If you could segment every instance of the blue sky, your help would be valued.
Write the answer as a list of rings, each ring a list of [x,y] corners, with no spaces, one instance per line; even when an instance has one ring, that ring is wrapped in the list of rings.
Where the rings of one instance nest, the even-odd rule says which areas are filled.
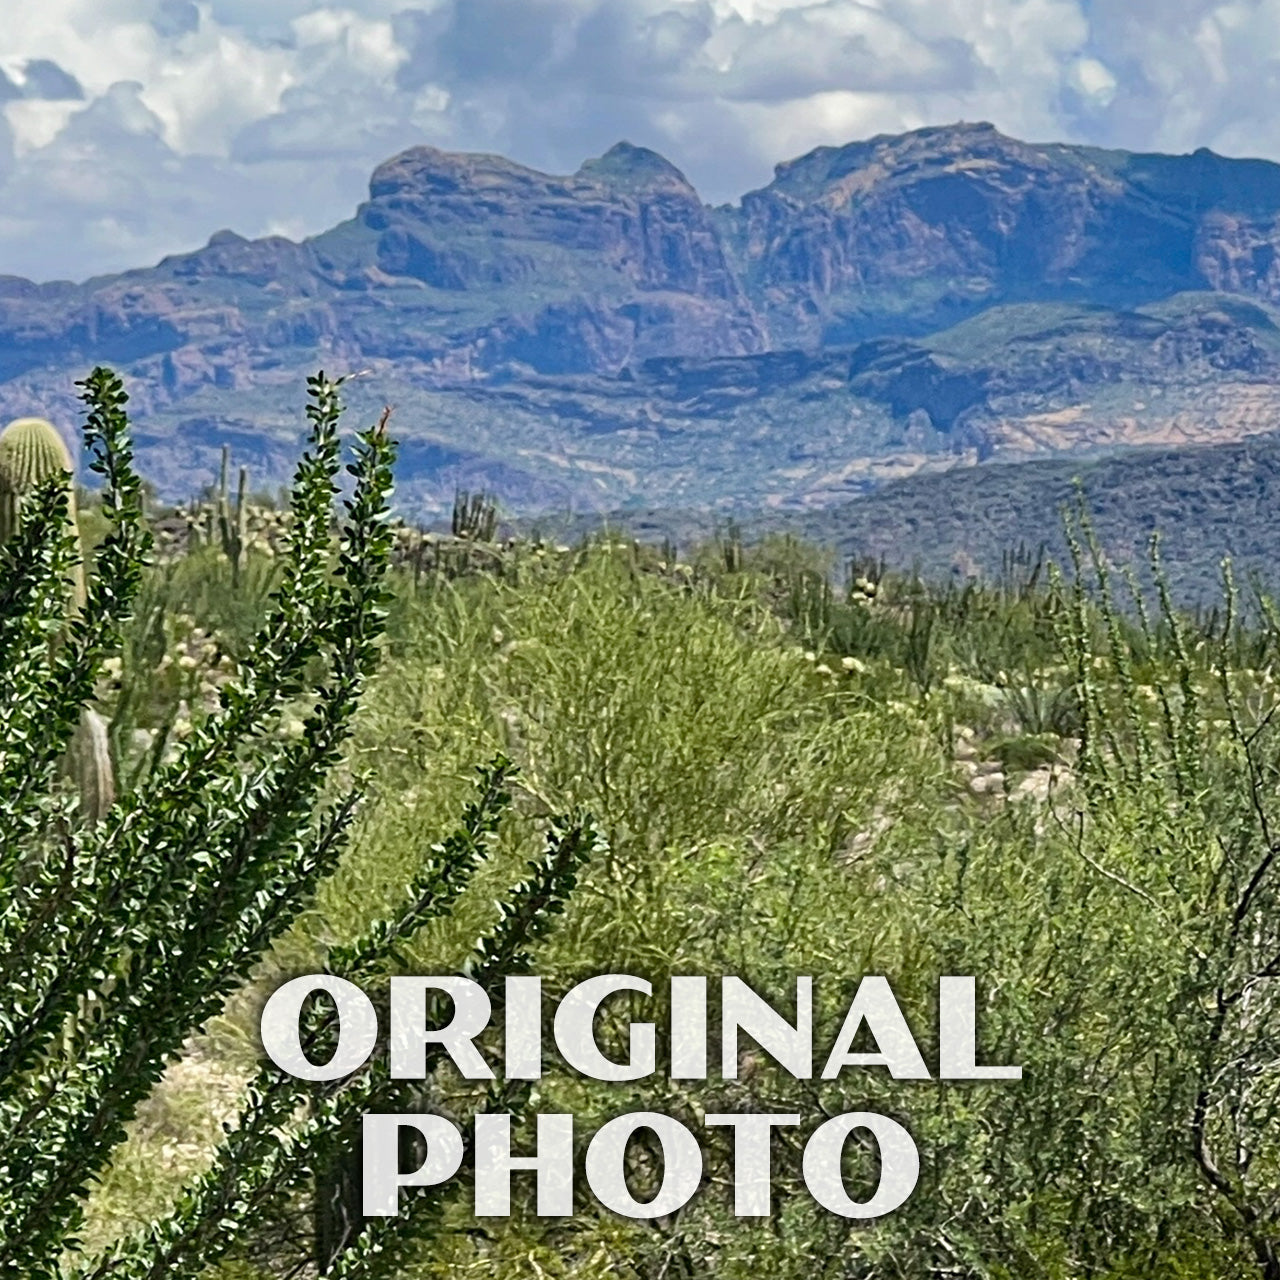
[[[817,146],[959,119],[988,120],[1014,136],[1173,151],[1208,146],[1225,154],[1280,158],[1280,0],[604,0],[355,0],[330,6],[294,0],[0,0],[0,273],[70,279],[152,263],[165,253],[197,247],[219,228],[302,237],[350,216],[377,162],[413,143],[498,152],[549,171],[568,172],[622,138],[658,149],[684,170],[708,201],[722,202],[769,181],[773,164]]]

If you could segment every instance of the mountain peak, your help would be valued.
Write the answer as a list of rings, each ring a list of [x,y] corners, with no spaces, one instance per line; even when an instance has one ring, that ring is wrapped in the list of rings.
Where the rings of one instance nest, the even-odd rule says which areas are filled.
[[[658,152],[623,140],[617,143],[601,156],[583,163],[576,176],[619,186],[638,188],[669,187],[692,192],[692,185],[680,170]]]
[[[501,156],[487,153],[446,151],[429,145],[419,145],[393,156],[375,169],[370,181],[370,199],[407,194],[451,194],[460,190],[547,183],[547,175]]]
[[[931,159],[995,157],[1028,158],[1036,148],[1000,132],[992,122],[961,122],[928,126],[898,134],[883,134],[842,145],[825,145],[775,166],[773,189],[809,201],[861,170],[880,178],[914,167]]]

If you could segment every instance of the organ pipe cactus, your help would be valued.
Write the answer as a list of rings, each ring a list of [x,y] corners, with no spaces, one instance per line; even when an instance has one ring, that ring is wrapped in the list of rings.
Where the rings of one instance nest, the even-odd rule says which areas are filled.
[[[42,418],[28,417],[14,420],[0,434],[0,544],[8,540],[17,530],[23,500],[60,472],[66,475],[68,520],[75,528],[76,510],[72,461],[60,434],[52,424]],[[114,802],[114,777],[107,741],[105,722],[97,712],[83,708],[61,769],[75,781],[79,793],[81,813],[92,822],[101,818]],[[70,613],[82,608],[86,600],[83,564],[77,560],[68,605]]]

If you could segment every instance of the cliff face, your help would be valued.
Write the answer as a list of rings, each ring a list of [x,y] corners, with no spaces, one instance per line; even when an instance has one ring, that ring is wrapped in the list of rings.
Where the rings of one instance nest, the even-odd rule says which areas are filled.
[[[200,385],[243,386],[286,350],[332,345],[340,357],[408,358],[430,367],[442,382],[524,373],[611,373],[654,356],[713,358],[929,332],[1001,301],[1066,299],[1132,306],[1184,290],[1209,288],[1280,301],[1280,166],[1210,156],[1155,157],[1017,142],[987,125],[962,125],[818,150],[779,166],[774,181],[730,209],[709,210],[680,171],[652,151],[622,143],[567,177],[548,175],[498,157],[415,148],[379,166],[354,220],[301,244],[218,232],[203,250],[167,259],[155,268],[79,285],[0,281],[0,379],[34,368],[99,358],[128,364],[166,356],[156,394],[180,395]]]
[[[710,216],[683,175],[655,153],[623,143],[567,178],[546,175],[494,156],[449,154],[430,148],[414,148],[377,168],[370,183],[370,200],[358,211],[355,235],[318,238],[316,252],[329,280],[343,289],[372,291],[418,287],[423,296],[401,305],[423,316],[434,337],[415,353],[441,362],[442,369],[474,377],[505,369],[529,368],[543,372],[615,372],[627,363],[670,352],[741,355],[765,350],[768,338],[734,272]],[[381,352],[375,335],[372,354],[408,354],[398,342]],[[441,314],[456,316],[455,326],[436,324]]]
[[[769,403],[831,423],[842,450],[870,457],[899,445],[998,452],[1014,421],[1131,398],[1147,405],[1164,385],[1187,413],[1226,385],[1271,383],[1277,359],[1271,304],[1280,304],[1280,165],[1198,154],[1170,158],[1021,142],[976,123],[817,149],[778,167],[773,182],[731,206],[708,209],[683,175],[654,151],[621,143],[569,176],[548,175],[499,157],[414,148],[379,166],[353,219],[302,243],[217,232],[205,247],[146,269],[77,284],[0,278],[0,415],[39,413],[69,423],[76,417],[73,381],[100,360],[128,374],[135,409],[157,452],[174,433],[201,441],[260,421],[282,454],[297,417],[288,411],[308,370],[371,367],[386,400],[457,392],[491,412],[549,420],[547,379],[565,380],[555,403],[599,437],[644,421],[660,436],[686,430],[681,386],[715,384],[719,404]],[[574,466],[555,432],[539,446],[555,467]],[[1258,303],[1248,313],[1194,297],[1209,291]],[[796,357],[810,370],[803,392],[789,370]],[[497,419],[479,433],[492,442],[502,435]],[[778,466],[794,444],[775,440]],[[782,421],[767,407],[757,423]]]
[[[1074,300],[1130,306],[1188,289],[1225,289],[1279,301],[1280,165],[1223,159],[1204,151],[1187,157],[1136,156],[1085,148],[1021,143],[981,124],[932,129],[839,148],[821,148],[778,168],[772,185],[744,197],[734,228],[739,255],[774,331],[808,342],[846,340],[892,330],[926,332],[993,303],[1022,300]]]
[[[566,283],[553,269],[566,266],[635,289],[668,290],[741,306],[743,298],[697,194],[680,172],[652,152],[620,143],[599,160],[589,161],[571,178],[555,178],[492,156],[447,154],[431,148],[414,148],[379,167],[371,178],[369,202],[359,212],[360,223],[377,232],[376,265],[391,276],[406,276],[448,291],[496,286],[549,287]]]

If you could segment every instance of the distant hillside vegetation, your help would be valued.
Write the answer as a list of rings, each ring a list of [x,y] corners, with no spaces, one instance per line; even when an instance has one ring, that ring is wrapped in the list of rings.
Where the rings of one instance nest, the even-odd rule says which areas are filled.
[[[931,575],[999,573],[1003,553],[1023,545],[1035,551],[1043,541],[1055,560],[1067,559],[1061,511],[1075,502],[1075,477],[1079,478],[1100,540],[1113,562],[1145,567],[1151,531],[1160,529],[1167,576],[1177,595],[1187,603],[1212,604],[1220,598],[1220,560],[1230,555],[1242,583],[1249,571],[1258,572],[1273,590],[1280,587],[1280,439],[1272,437],[1216,447],[1142,451],[1088,462],[1057,460],[964,469],[898,480],[867,497],[819,512],[788,517],[780,526],[838,547],[842,554],[880,556],[899,568],[918,565]]]

